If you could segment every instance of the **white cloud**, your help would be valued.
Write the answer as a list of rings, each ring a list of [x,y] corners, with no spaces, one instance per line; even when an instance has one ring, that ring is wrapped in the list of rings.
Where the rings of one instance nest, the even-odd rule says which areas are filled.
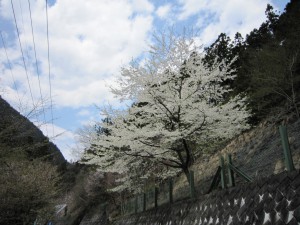
[[[255,28],[259,27],[262,22],[266,19],[264,12],[268,3],[270,3],[270,0],[248,0],[250,1],[232,0],[224,1],[220,0],[216,0],[212,1],[208,0],[199,1],[195,0],[178,0],[181,5],[181,9],[178,18],[182,20],[187,19],[192,16],[197,16],[197,27],[201,28],[201,39],[204,44],[208,44],[215,40],[220,33],[223,32],[227,33],[231,38],[236,32],[240,32],[243,35],[245,35]]]
[[[89,116],[90,115],[90,111],[86,109],[84,109],[80,110],[77,114],[79,116]]]
[[[57,106],[77,107],[103,103],[105,101],[112,101],[111,104],[117,104],[106,84],[113,84],[112,77],[119,73],[120,65],[126,64],[133,58],[137,57],[148,48],[149,39],[153,24],[153,15],[166,19],[166,23],[171,18],[173,24],[177,17],[179,23],[195,15],[197,21],[196,26],[201,28],[201,39],[205,45],[216,39],[219,33],[224,32],[232,36],[237,32],[245,34],[254,28],[259,26],[265,18],[264,13],[266,5],[270,0],[251,0],[247,1],[235,0],[222,1],[218,0],[178,0],[179,6],[169,3],[157,7],[156,12],[153,5],[147,0],[105,0],[101,1],[93,0],[88,1],[84,0],[65,0],[57,2],[49,8],[49,16],[50,54],[52,91]],[[49,98],[49,92],[46,29],[45,6],[45,0],[31,1],[32,15],[37,53],[43,97]],[[14,1],[16,15],[21,35],[21,39],[27,63],[29,79],[35,100],[40,98],[39,87],[34,60],[30,22],[27,1]],[[13,63],[14,61],[13,72],[18,83],[21,95],[29,95],[28,82],[24,70],[17,39],[9,43],[8,54]],[[10,72],[4,64],[7,61],[2,47],[0,53],[1,64],[0,85],[7,88],[13,86]],[[0,15],[13,23],[13,16],[9,0],[1,0]],[[174,15],[177,9],[178,15]],[[7,41],[12,39],[6,37]]]
[[[255,1],[239,2],[241,1],[229,1],[224,4],[224,9],[220,13],[218,22],[210,25],[204,30],[202,37],[204,42],[208,42],[216,39],[217,35],[222,32],[225,32],[232,37],[236,32],[240,32],[244,36],[248,33],[253,29],[259,27],[262,22],[266,19],[264,13],[267,2],[265,1]]]
[[[203,11],[207,8],[210,1],[208,0],[200,0],[202,1],[194,0],[178,0],[178,2],[181,6],[181,11],[178,18],[181,20],[187,19],[189,17],[194,15],[198,13],[202,10]]]
[[[121,104],[111,95],[108,85],[114,85],[114,76],[120,72],[120,65],[124,65],[141,54],[148,48],[147,43],[150,32],[152,28],[154,7],[148,0],[105,0],[101,1],[95,0],[80,0],[74,1],[70,0],[58,1],[52,6],[48,7],[51,77],[53,101],[56,107],[67,107],[78,108],[95,104],[100,105],[106,102],[115,105]],[[2,30],[6,43],[8,56],[12,64],[12,71],[18,87],[18,91],[22,102],[22,107],[32,108],[30,92],[17,37],[15,31],[13,14],[10,0],[2,0],[0,6],[0,18],[4,18],[7,24],[7,30]],[[26,64],[28,77],[35,104],[40,100],[39,84],[36,69],[31,31],[29,10],[27,1],[19,1],[13,0],[14,7]],[[47,39],[45,0],[31,1],[33,26],[42,92],[43,99],[49,99],[50,91],[48,78]],[[0,43],[0,87],[5,89],[4,97],[18,109],[18,98],[7,62],[4,49]],[[53,140],[68,160],[72,159],[71,149],[77,148],[75,144],[75,135],[66,129],[54,125],[54,134],[63,133]],[[20,111],[26,112],[28,110],[20,109]],[[41,126],[44,131],[46,126]],[[49,118],[49,110],[46,114]],[[48,125],[49,130],[53,129]],[[15,36],[10,35],[15,32]],[[50,131],[49,136],[53,136]]]
[[[150,13],[154,10],[154,6],[147,0],[132,0],[132,4],[134,11],[141,12],[145,12]]]
[[[113,99],[105,83],[111,76],[119,73],[120,64],[126,64],[133,58],[137,57],[148,48],[147,43],[149,33],[152,28],[152,18],[151,13],[155,7],[146,0],[111,0],[102,1],[92,0],[88,1],[82,0],[74,1],[70,0],[56,1],[52,7],[48,8],[49,20],[50,56],[52,91],[56,105],[76,107],[102,103],[102,98]],[[31,2],[32,15],[37,53],[40,70],[42,91],[44,96],[49,96],[47,49],[46,32],[45,1],[40,0]],[[39,88],[34,61],[34,56],[28,8],[27,2],[22,2],[22,15],[18,2],[14,1],[15,8],[18,24],[22,31],[21,40],[25,54],[30,56],[30,60],[26,59],[30,83],[35,99],[39,98]],[[19,61],[13,67],[13,73],[18,75],[17,79],[21,85],[19,91],[29,93],[26,76],[23,67],[17,38],[8,50],[9,56],[13,62]],[[2,0],[0,14],[13,22],[13,17],[9,0]],[[11,80],[5,78],[3,74],[9,74],[8,68],[1,64],[1,68],[4,73],[0,75],[2,87],[12,86]],[[7,62],[1,49],[1,63]],[[23,28],[22,18],[24,22]]]
[[[162,19],[166,18],[168,17],[171,10],[171,4],[167,4],[159,7],[158,8],[156,11],[157,16]]]

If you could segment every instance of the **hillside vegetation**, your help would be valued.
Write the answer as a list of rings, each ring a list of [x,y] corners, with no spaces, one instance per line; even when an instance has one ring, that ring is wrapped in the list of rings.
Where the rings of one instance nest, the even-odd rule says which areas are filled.
[[[43,218],[51,218],[53,214],[55,202],[54,200],[59,194],[61,178],[67,163],[58,148],[46,138],[38,128],[25,117],[23,116],[14,109],[0,96],[0,168],[1,172],[0,177],[0,224],[32,224],[38,217]]]

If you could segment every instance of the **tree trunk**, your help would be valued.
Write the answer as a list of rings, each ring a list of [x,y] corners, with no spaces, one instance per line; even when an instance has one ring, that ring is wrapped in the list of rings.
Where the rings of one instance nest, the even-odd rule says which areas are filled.
[[[182,139],[182,142],[186,155],[185,161],[181,162],[183,163],[182,169],[185,174],[188,181],[190,184],[190,176],[189,167],[191,163],[190,150],[190,149],[186,140],[184,139]]]
[[[188,166],[186,166],[182,168],[183,171],[186,177],[189,184],[190,184],[190,172]]]

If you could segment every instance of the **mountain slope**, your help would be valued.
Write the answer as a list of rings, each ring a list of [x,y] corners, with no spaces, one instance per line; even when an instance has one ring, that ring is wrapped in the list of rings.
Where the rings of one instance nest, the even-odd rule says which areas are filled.
[[[36,126],[25,117],[18,112],[12,107],[0,96],[0,157],[5,157],[12,156],[16,157],[23,156],[29,159],[42,158],[58,166],[62,165],[66,163],[66,161],[63,156],[59,149],[51,142],[43,134]]]

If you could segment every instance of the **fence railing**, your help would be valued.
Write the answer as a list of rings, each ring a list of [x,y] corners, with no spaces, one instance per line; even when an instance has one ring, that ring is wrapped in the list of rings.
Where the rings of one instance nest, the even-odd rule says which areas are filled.
[[[165,184],[165,188],[154,187],[150,190],[146,192],[139,194],[128,200],[121,206],[123,214],[127,215],[141,212],[158,207],[165,204],[172,204],[176,201],[189,198],[192,199],[196,198],[196,192],[194,178],[194,171],[190,171],[188,179],[188,187],[184,187],[178,190],[177,188],[177,193],[180,197],[173,195],[174,188],[173,179],[169,178]],[[225,189],[226,188],[235,186],[236,184],[235,180],[237,176],[241,178],[247,182],[252,182],[253,178],[243,171],[237,167],[234,163],[231,155],[227,153],[226,157],[220,156],[219,161],[219,165],[213,178],[211,184],[206,193],[210,193],[212,191],[217,188]],[[284,155],[285,164],[285,168],[289,171],[295,170],[289,143],[288,139],[287,130],[285,126],[280,126],[279,129]]]

